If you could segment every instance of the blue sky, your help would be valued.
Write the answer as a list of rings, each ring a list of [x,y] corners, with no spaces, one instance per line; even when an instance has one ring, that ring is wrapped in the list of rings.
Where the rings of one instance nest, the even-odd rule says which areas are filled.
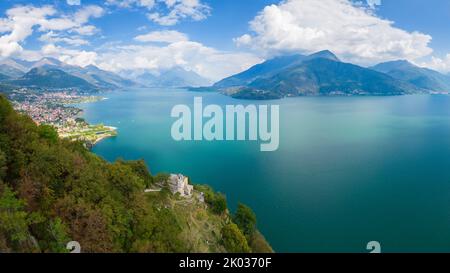
[[[206,77],[216,80],[247,68],[252,65],[277,55],[296,53],[307,54],[326,49],[334,51],[342,60],[365,66],[397,59],[407,59],[417,64],[446,72],[450,72],[450,37],[448,30],[450,23],[450,0],[440,0],[251,0],[240,1],[228,0],[43,0],[39,1],[3,0],[0,4],[0,56],[34,60],[47,56],[56,58],[73,65],[84,66],[94,64],[104,69],[121,73],[143,73],[147,71],[155,73],[177,66],[194,71]]]
[[[450,52],[450,34],[449,30],[450,26],[450,1],[442,0],[384,0],[382,5],[380,5],[376,13],[383,17],[394,21],[396,26],[409,31],[418,31],[429,34],[433,37],[431,44],[432,47],[441,57]]]

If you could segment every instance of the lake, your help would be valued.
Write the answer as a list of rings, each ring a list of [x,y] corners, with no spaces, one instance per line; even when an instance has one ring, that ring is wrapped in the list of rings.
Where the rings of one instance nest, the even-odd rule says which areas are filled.
[[[126,159],[145,159],[152,173],[163,172],[182,173],[190,177],[196,183],[209,184],[216,190],[226,194],[230,208],[234,209],[239,201],[253,208],[258,218],[258,227],[277,252],[367,252],[366,246],[369,241],[380,241],[383,252],[450,252],[450,96],[350,97],[299,97],[267,102],[242,101],[213,93],[196,93],[173,89],[137,89],[108,93],[107,100],[83,105],[86,121],[118,127],[119,136],[101,141],[92,151],[110,161],[120,157]],[[194,96],[203,96],[203,104],[226,104],[271,103],[280,105],[280,146],[276,152],[261,152],[259,142],[175,142],[170,135],[171,127],[175,119],[170,117],[171,108],[177,104],[193,105]]]

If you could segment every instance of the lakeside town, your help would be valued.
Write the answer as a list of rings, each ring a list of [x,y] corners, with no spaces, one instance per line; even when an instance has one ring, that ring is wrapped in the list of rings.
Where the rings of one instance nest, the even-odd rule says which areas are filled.
[[[64,90],[53,92],[37,91],[25,88],[22,88],[11,91],[8,96],[13,105],[14,109],[31,117],[36,124],[44,124],[53,126],[57,131],[60,137],[65,139],[76,140],[84,142],[87,147],[91,147],[100,141],[109,137],[113,137],[117,135],[117,129],[113,127],[100,124],[91,125],[82,118],[83,110],[74,106],[75,104],[96,102],[105,98],[98,96],[84,95],[68,90]]]

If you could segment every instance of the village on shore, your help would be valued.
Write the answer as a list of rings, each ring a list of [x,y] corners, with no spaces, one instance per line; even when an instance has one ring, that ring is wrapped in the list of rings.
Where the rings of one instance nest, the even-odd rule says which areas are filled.
[[[57,130],[58,134],[61,138],[77,141],[82,141],[87,147],[91,147],[100,141],[109,137],[113,137],[117,135],[117,128],[100,124],[91,125],[82,118],[83,110],[75,106],[75,104],[96,102],[105,98],[99,96],[83,95],[78,92],[70,90],[61,90],[49,92],[39,90],[37,91],[25,88],[20,88],[10,92],[8,96],[13,105],[14,109],[29,116],[35,123],[39,125],[43,124],[52,126]]]

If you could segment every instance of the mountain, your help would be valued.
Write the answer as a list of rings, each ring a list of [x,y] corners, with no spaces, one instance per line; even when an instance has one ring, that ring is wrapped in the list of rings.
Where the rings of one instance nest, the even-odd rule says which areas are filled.
[[[245,71],[235,75],[231,76],[220,81],[214,84],[214,87],[219,88],[226,88],[236,86],[240,86],[248,84],[257,79],[268,75],[273,74],[293,64],[302,62],[305,58],[305,56],[299,54],[297,55],[281,56],[264,62],[256,65]]]
[[[11,84],[19,86],[28,87],[33,87],[55,89],[62,89],[71,88],[84,91],[92,91],[98,88],[83,79],[69,74],[61,70],[51,67],[47,67],[43,66],[45,67],[40,67],[31,69],[30,71],[20,78],[15,80],[10,81]]]
[[[419,67],[407,61],[401,60],[395,61],[382,63],[372,67],[372,69],[381,72],[385,73],[395,78],[412,84],[416,86],[430,91],[441,92],[450,92],[450,76],[442,74],[436,71],[430,69]]]
[[[251,209],[240,204],[234,214],[230,213],[224,195],[215,192],[207,185],[195,185],[192,197],[188,199],[172,194],[169,188],[168,174],[152,175],[143,160],[133,161],[118,160],[111,164],[89,151],[79,142],[61,141],[53,127],[46,125],[37,125],[31,120],[15,112],[5,97],[0,95],[0,253],[53,253],[68,252],[66,246],[69,241],[78,241],[83,253],[109,253],[136,252],[151,253],[168,252],[172,253],[243,252],[263,253],[274,252],[257,229],[255,215]],[[153,193],[144,191],[153,188]]]
[[[90,65],[86,67],[81,67],[67,64],[54,58],[46,57],[34,62],[19,60],[10,58],[0,61],[0,73],[14,79],[20,78],[26,73],[35,68],[43,68],[60,70],[75,77],[80,78],[92,85],[100,89],[114,89],[126,87],[138,87],[140,85],[130,80],[124,78],[114,73],[102,70],[96,66]]]
[[[132,80],[126,79],[114,73],[107,71],[102,70],[94,65],[90,65],[83,68],[76,66],[65,66],[60,69],[72,75],[76,76],[85,80],[91,84],[103,89],[112,89],[128,87],[139,87],[140,85]]]
[[[176,67],[166,71],[164,71],[158,75],[155,75],[151,73],[145,73],[137,77],[136,81],[150,87],[192,87],[207,86],[211,84],[211,81],[199,75],[193,71],[188,71],[180,67]]]
[[[94,65],[90,65],[85,67],[81,67],[67,64],[60,61],[56,59],[47,57],[42,59],[37,62],[33,63],[30,68],[43,67],[50,67],[58,69],[63,71],[74,76],[81,78],[93,85],[99,88],[106,89],[114,89],[118,88],[138,86],[137,84],[130,80],[125,79],[118,75],[114,73],[102,70]]]
[[[28,71],[29,69],[29,63],[25,61],[22,61],[10,58],[8,58],[0,60],[0,65],[5,65],[9,67],[11,67],[24,73]]]
[[[222,92],[235,98],[252,99],[275,99],[290,96],[346,95],[398,95],[425,91],[409,83],[403,82],[383,73],[348,63],[341,62],[331,51],[322,51],[308,56],[296,55],[278,57],[255,66],[246,71],[216,83],[213,87]]]
[[[320,58],[325,59],[332,60],[330,61],[340,62],[340,60],[335,54],[328,50],[323,50],[305,57],[304,61],[306,61]]]
[[[0,64],[0,74],[2,74],[10,78],[18,78],[24,75],[25,73],[21,70],[18,69],[13,66],[6,64]]]
[[[60,69],[64,67],[64,66],[68,66],[68,65],[54,58],[46,57],[45,57],[36,62],[33,62],[29,63],[28,69],[30,69],[42,67],[47,66],[56,67]]]
[[[317,58],[323,58],[338,61],[340,60],[331,52],[325,49],[325,51],[321,51],[311,55],[305,56],[300,54],[281,56],[268,60],[260,64],[258,64],[243,72],[232,76],[222,80],[213,85],[218,88],[226,88],[240,86],[245,86],[258,79],[265,78],[272,76],[286,68],[298,65],[305,61]]]

